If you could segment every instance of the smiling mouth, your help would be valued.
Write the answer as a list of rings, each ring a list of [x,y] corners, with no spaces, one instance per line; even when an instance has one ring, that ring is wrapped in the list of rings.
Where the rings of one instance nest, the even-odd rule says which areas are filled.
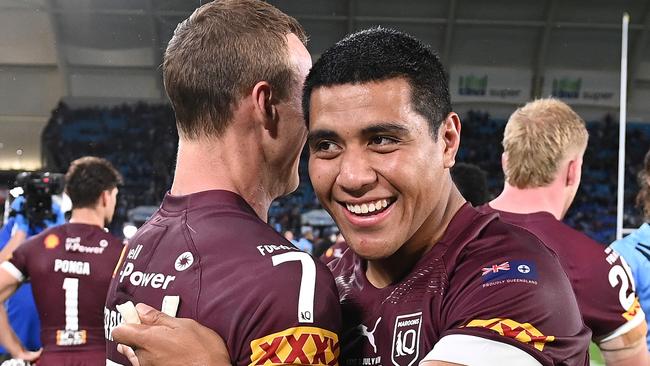
[[[360,216],[370,216],[378,214],[384,211],[396,201],[393,199],[380,199],[382,200],[370,201],[365,203],[359,204],[355,204],[340,202],[350,213]]]

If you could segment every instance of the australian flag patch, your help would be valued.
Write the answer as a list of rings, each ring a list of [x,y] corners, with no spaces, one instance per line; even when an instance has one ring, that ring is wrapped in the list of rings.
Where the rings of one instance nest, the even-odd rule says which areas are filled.
[[[538,277],[538,273],[534,262],[523,260],[512,260],[500,263],[496,263],[490,266],[481,268],[481,276],[484,287],[507,283],[527,283],[537,285]]]

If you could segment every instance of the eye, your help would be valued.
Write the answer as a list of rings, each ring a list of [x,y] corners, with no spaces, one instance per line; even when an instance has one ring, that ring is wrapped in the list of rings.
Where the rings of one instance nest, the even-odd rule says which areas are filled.
[[[334,142],[325,140],[317,143],[315,149],[317,151],[326,151],[324,152],[330,151],[336,148],[337,146]]]
[[[336,157],[341,150],[340,146],[334,142],[330,140],[321,140],[309,145],[311,152],[315,157],[323,159],[330,159]]]
[[[397,139],[391,137],[383,136],[374,136],[370,141],[371,144],[376,145],[384,145],[393,144],[398,142]]]

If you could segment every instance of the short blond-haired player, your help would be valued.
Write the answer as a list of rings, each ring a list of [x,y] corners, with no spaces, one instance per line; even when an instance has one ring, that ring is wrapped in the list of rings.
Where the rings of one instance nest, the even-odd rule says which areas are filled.
[[[541,99],[530,102],[513,113],[507,123],[504,133],[502,163],[505,179],[503,192],[496,198],[479,209],[484,212],[498,212],[503,220],[529,230],[536,235],[550,248],[556,252],[565,271],[570,279],[585,323],[593,332],[592,339],[601,349],[607,365],[635,365],[648,364],[645,315],[641,309],[634,288],[634,281],[624,260],[616,253],[561,222],[574,198],[580,183],[583,158],[588,143],[588,132],[582,119],[567,104],[555,99]]]

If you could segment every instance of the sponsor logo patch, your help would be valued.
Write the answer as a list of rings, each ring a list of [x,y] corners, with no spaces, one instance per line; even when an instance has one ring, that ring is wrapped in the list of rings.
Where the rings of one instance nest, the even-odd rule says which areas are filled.
[[[107,246],[108,246],[108,242],[105,240],[100,241],[99,246],[95,247],[85,246],[81,244],[81,237],[68,237],[65,241],[65,250],[71,252],[75,252],[93,254],[102,254]],[[101,244],[105,241],[105,245]]]
[[[193,264],[194,260],[193,254],[191,252],[187,251],[179,255],[175,261],[175,269],[180,272],[185,270],[191,266]]]
[[[46,236],[44,240],[44,244],[45,248],[49,249],[53,249],[57,247],[60,243],[60,240],[58,236],[54,234],[50,234]]]
[[[294,327],[252,341],[250,344],[251,350],[251,362],[248,366],[255,366],[284,365],[288,364],[301,365],[319,365],[338,366],[337,362],[340,350],[338,337],[335,333],[316,327]]]
[[[487,287],[499,284],[508,283],[521,283],[538,284],[538,274],[535,263],[531,261],[519,260],[514,260],[512,261],[507,261],[500,264],[496,264],[481,269],[481,278],[483,283],[483,287]]]
[[[56,344],[59,346],[71,346],[82,345],[86,343],[87,339],[86,330],[57,330],[56,337]]]
[[[375,353],[377,353],[377,349],[374,334],[382,318],[380,316],[376,321],[372,330],[369,330],[367,326],[363,324],[360,324],[357,329],[358,329],[362,336],[367,338]]]
[[[410,314],[397,316],[395,322],[393,338],[391,358],[392,362],[395,366],[412,366],[418,359],[419,353],[420,333],[422,322],[422,312],[418,312]]]
[[[529,323],[520,323],[510,319],[504,318],[495,318],[491,319],[485,320],[478,319],[470,321],[465,327],[479,327],[491,330],[496,332],[503,336],[515,339],[523,343],[530,344],[540,351],[542,351],[545,345],[555,340],[555,336],[546,336],[535,327]]]

